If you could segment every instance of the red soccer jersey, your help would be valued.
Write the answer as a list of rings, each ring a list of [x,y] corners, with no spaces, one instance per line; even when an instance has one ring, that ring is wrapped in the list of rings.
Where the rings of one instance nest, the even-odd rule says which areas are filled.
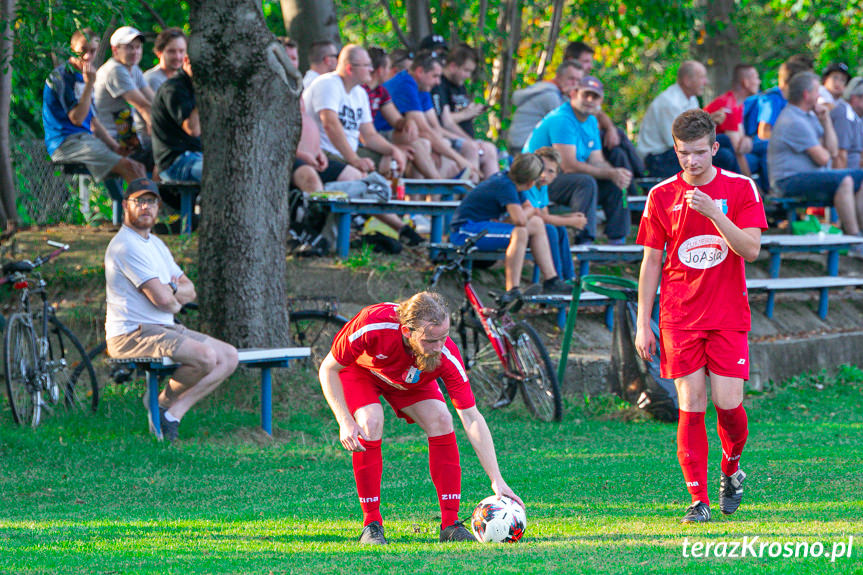
[[[732,251],[711,220],[690,208],[684,198],[684,193],[694,188],[683,180],[681,172],[650,189],[638,232],[637,243],[658,250],[666,249],[660,292],[660,327],[687,329],[749,331],[751,322],[745,278],[745,261]],[[717,175],[708,183],[697,187],[713,199],[734,224],[741,228],[767,228],[766,216],[760,196],[752,180],[739,174],[717,169]]]
[[[724,108],[726,112],[726,118],[716,129],[716,134],[737,131],[742,122],[743,116],[743,103],[738,103],[734,95],[733,91],[729,91],[710,102],[704,109],[706,112],[710,113]]]
[[[346,366],[353,364],[368,370],[385,382],[397,384],[408,388],[429,383],[441,378],[456,409],[466,409],[475,405],[475,400],[469,385],[467,375],[458,348],[448,336],[443,351],[441,364],[435,371],[423,372],[415,365],[413,357],[405,348],[396,313],[397,306],[391,302],[364,307],[336,336],[332,348],[333,356],[339,364]]]

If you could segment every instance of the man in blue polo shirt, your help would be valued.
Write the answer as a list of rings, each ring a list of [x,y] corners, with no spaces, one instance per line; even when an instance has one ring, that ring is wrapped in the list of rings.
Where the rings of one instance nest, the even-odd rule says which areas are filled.
[[[614,167],[603,158],[602,143],[595,113],[601,108],[604,92],[602,83],[594,76],[585,76],[570,94],[570,100],[545,117],[534,130],[525,146],[526,151],[532,152],[544,146],[552,146],[561,156],[561,174],[549,185],[549,195],[552,201],[587,215],[588,223],[583,233],[590,241],[596,237],[596,207],[587,203],[589,194],[585,192],[584,178],[594,179],[596,183],[596,195],[594,201],[603,207],[607,220],[605,232],[610,244],[623,244],[629,231],[629,212],[623,204],[623,191],[630,183],[633,174],[627,169]]]
[[[399,112],[417,125],[420,137],[430,141],[433,153],[440,157],[440,176],[467,178],[473,168],[475,180],[478,173],[478,163],[469,161],[469,151],[473,150],[473,157],[477,156],[474,142],[461,141],[442,127],[436,115],[430,91],[441,82],[442,70],[441,63],[432,52],[419,52],[415,56],[410,68],[399,73],[383,84]],[[376,130],[386,137],[391,137],[393,128],[380,113],[374,120]]]
[[[53,161],[61,163],[83,163],[96,181],[102,181],[110,174],[120,175],[128,182],[145,176],[144,165],[125,157],[131,152],[118,143],[105,129],[94,114],[93,97],[96,74],[93,58],[98,48],[98,38],[91,29],[86,28],[73,33],[70,43],[72,57],[52,71],[46,82],[43,92],[43,124],[46,148]]]

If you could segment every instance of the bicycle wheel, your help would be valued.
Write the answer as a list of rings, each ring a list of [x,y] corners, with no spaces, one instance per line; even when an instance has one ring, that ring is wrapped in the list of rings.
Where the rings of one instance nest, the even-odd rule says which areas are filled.
[[[66,409],[82,411],[87,410],[95,411],[98,405],[99,393],[97,377],[88,353],[75,334],[54,315],[49,318],[48,333],[48,346],[45,359],[47,372],[53,384],[57,385],[64,400]]]
[[[562,409],[560,391],[553,365],[547,351],[538,334],[532,326],[522,321],[516,323],[510,334],[514,343],[514,353],[511,359],[510,368],[522,376],[521,385],[522,396],[528,409],[533,416],[544,421],[557,421],[561,419]]]
[[[462,319],[457,330],[461,340],[461,351],[468,374],[470,385],[478,405],[482,406],[491,407],[501,398],[504,387],[504,370],[500,360],[474,311],[470,311],[462,314]]]
[[[317,370],[323,360],[330,351],[334,339],[339,330],[349,321],[342,316],[319,310],[301,310],[289,313],[289,322],[291,335],[298,346],[311,348],[311,354],[307,362],[308,367]]]
[[[4,369],[7,393],[14,421],[21,425],[37,426],[41,416],[41,398],[35,342],[29,315],[17,313],[11,316],[8,322],[4,338]]]

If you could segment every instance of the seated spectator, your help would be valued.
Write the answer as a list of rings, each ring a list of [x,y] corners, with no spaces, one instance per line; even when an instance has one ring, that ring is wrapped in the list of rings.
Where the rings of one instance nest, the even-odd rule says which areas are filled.
[[[328,41],[320,41],[312,44],[310,49],[309,60],[309,68],[303,78],[303,88],[308,89],[313,81],[320,75],[332,72],[336,70],[339,55],[339,51],[334,42]]]
[[[409,69],[414,59],[414,54],[412,51],[404,49],[397,49],[392,51],[390,58],[390,62],[391,66],[389,72],[390,76],[386,80],[390,79],[401,72]]]
[[[564,60],[571,60],[579,63],[585,75],[591,75],[594,59],[594,49],[587,44],[581,41],[572,41],[566,47],[564,53]]]
[[[432,157],[431,145],[429,141],[419,137],[418,129],[414,121],[403,116],[392,102],[390,95],[383,84],[389,76],[389,57],[383,49],[378,47],[373,47],[368,49],[373,68],[369,82],[363,86],[369,97],[373,123],[378,114],[382,114],[389,125],[395,126],[394,130],[382,134],[391,137],[392,143],[401,148],[409,159],[406,175],[413,177],[439,179],[440,175]],[[360,148],[361,154],[365,148]]]
[[[200,119],[195,97],[192,75],[192,68],[188,55],[184,55],[182,69],[162,85],[153,103],[152,110],[152,137],[154,158],[159,170],[160,178],[165,181],[201,181],[203,162]]]
[[[527,215],[522,207],[525,200],[524,192],[533,187],[543,171],[543,162],[534,154],[522,154],[513,161],[509,171],[500,172],[484,181],[469,192],[456,210],[451,223],[451,242],[461,246],[469,237],[484,231],[489,232],[476,243],[479,250],[494,251],[506,249],[505,270],[507,298],[517,298],[521,293],[519,286],[526,249],[528,245],[544,279],[542,292],[570,294],[572,289],[559,278],[555,270],[544,225],[538,214]]]
[[[758,93],[760,88],[760,78],[754,66],[747,64],[740,64],[734,67],[732,89],[716,98],[703,109],[710,113],[717,124],[716,131],[716,140],[723,146],[732,148],[735,152],[742,172],[747,175],[752,175],[745,155],[752,153],[752,138],[744,134],[743,127],[743,104],[745,99]]]
[[[465,43],[447,52],[440,83],[431,91],[435,111],[442,127],[462,140],[469,142],[472,146],[462,146],[462,153],[469,160],[478,166],[482,179],[499,171],[497,151],[492,143],[476,139],[473,120],[486,110],[486,106],[471,101],[464,84],[473,74],[477,67],[478,57],[476,51]]]
[[[428,140],[435,155],[439,173],[446,178],[458,177],[463,178],[472,176],[476,181],[478,173],[471,174],[472,165],[465,155],[456,150],[452,144],[448,133],[440,125],[436,116],[430,92],[440,81],[442,67],[439,60],[430,52],[421,52],[416,54],[409,70],[398,74],[384,84],[392,99],[393,104],[404,117],[414,122],[418,128],[420,137]],[[382,114],[375,119],[375,127],[382,133],[389,132],[393,128]],[[463,142],[464,146],[472,146],[467,142]]]
[[[612,166],[629,170],[633,175],[633,179],[644,175],[644,165],[634,146],[623,129],[617,127],[608,115],[601,109],[595,113],[600,131],[603,155]],[[594,64],[594,48],[581,41],[575,41],[568,44],[564,53],[564,59],[576,61],[581,65],[584,75],[590,75]],[[641,191],[633,180],[628,187],[629,194],[638,195]]]
[[[863,171],[850,169],[837,170],[829,168],[830,160],[838,153],[837,140],[829,112],[825,106],[817,103],[819,79],[813,72],[800,72],[791,78],[788,87],[788,104],[779,116],[773,129],[768,148],[768,161],[773,191],[780,197],[800,198],[807,201],[831,202],[835,206],[845,233],[852,235],[860,235],[861,210],[860,205]],[[848,252],[857,257],[863,257],[863,247],[856,246]]]
[[[529,87],[517,90],[513,93],[512,102],[516,109],[512,116],[507,140],[510,151],[513,155],[520,152],[535,127],[543,118],[568,100],[570,91],[574,88],[584,75],[580,63],[574,60],[565,60],[556,68],[555,77],[550,81],[541,81]]]
[[[838,100],[830,115],[837,137],[838,154],[833,158],[832,165],[833,169],[858,169],[863,168],[860,161],[863,150],[863,120],[861,116],[863,112],[863,77],[857,76],[850,81],[844,92],[844,100]]]
[[[665,90],[650,104],[642,122],[639,134],[638,149],[651,176],[665,178],[676,174],[679,170],[679,163],[675,153],[671,129],[674,119],[682,112],[699,107],[698,97],[702,94],[707,81],[706,68],[700,63],[692,60],[682,63],[678,71],[676,83]],[[721,146],[713,159],[715,166],[739,173],[739,166],[733,149]],[[714,121],[720,118],[715,114]]]
[[[444,37],[438,34],[431,34],[422,38],[417,48],[417,51],[421,51],[434,52],[438,58],[443,59],[448,50],[448,45]]]
[[[342,49],[335,72],[323,74],[315,79],[303,95],[305,108],[314,120],[321,138],[321,147],[328,156],[329,164],[335,169],[346,164],[355,168],[363,176],[375,170],[376,166],[372,160],[357,154],[360,137],[364,146],[385,156],[389,156],[396,161],[399,172],[403,173],[407,161],[404,153],[378,133],[373,125],[368,96],[361,84],[369,82],[372,65],[367,51],[360,46],[349,44]],[[423,241],[413,228],[403,223],[401,219],[391,213],[376,216],[399,232],[400,238],[405,240],[411,245],[417,245]]]
[[[532,152],[546,146],[552,146],[560,155],[563,174],[554,180],[549,187],[551,201],[587,215],[588,223],[580,239],[590,241],[595,240],[597,231],[596,208],[585,202],[589,197],[594,199],[602,206],[606,216],[605,232],[611,244],[623,244],[629,231],[630,214],[623,202],[624,191],[630,183],[632,174],[629,170],[612,166],[604,159],[601,148],[598,124],[595,114],[601,105],[604,93],[603,84],[593,76],[585,76],[571,93],[569,101],[550,114],[536,127],[526,145],[526,151]],[[584,182],[585,178],[595,182]],[[595,189],[597,194],[590,193]]]
[[[154,94],[164,82],[171,78],[182,69],[187,49],[187,39],[182,29],[174,27],[164,29],[157,37],[154,44],[154,52],[160,61],[157,65],[144,72],[144,78]]]
[[[848,67],[846,64],[840,62],[829,65],[824,71],[821,78],[822,83],[819,87],[819,97],[818,101],[832,110],[842,97],[846,86],[851,77]]]
[[[752,149],[746,156],[746,161],[752,174],[759,174],[759,185],[764,190],[769,190],[770,181],[767,165],[767,147],[773,125],[787,102],[785,95],[789,79],[797,72],[810,70],[809,60],[800,54],[791,57],[781,65],[778,71],[778,86],[757,95],[748,97],[744,102],[743,129],[746,135],[752,139]]]
[[[149,136],[151,121],[150,113],[154,93],[143,77],[143,73],[138,65],[142,57],[144,36],[136,28],[124,26],[117,29],[112,35],[110,40],[113,57],[103,64],[97,72],[94,93],[95,108],[101,123],[112,137],[128,149],[133,150],[132,157],[142,162],[149,170],[153,164]]]
[[[73,33],[70,43],[72,55],[68,60],[53,70],[47,79],[43,91],[42,115],[46,148],[53,161],[63,163],[83,163],[96,180],[101,182],[111,174],[117,175],[129,182],[145,176],[144,166],[140,163],[125,157],[128,152],[105,129],[94,112],[93,95],[97,69],[93,65],[93,58],[98,49],[99,39],[90,28],[86,28]]]
[[[548,192],[548,185],[559,175],[561,158],[559,153],[551,147],[541,147],[533,153],[543,161],[543,171],[535,186],[525,193],[526,200],[522,207],[528,215],[532,207],[544,222],[549,242],[552,257],[557,274],[565,280],[575,279],[573,260],[571,254],[568,227],[580,231],[587,225],[587,219],[584,213],[577,212],[561,215],[549,213],[548,206],[550,202]]]
[[[363,175],[359,170],[340,161],[331,163],[321,147],[320,131],[317,124],[307,111],[303,97],[299,101],[302,121],[301,135],[295,152],[295,156],[291,171],[291,183],[298,189],[304,192],[311,193],[322,191],[324,184],[334,181],[348,181],[361,179]],[[278,37],[285,50],[287,57],[299,71],[299,63],[298,46],[289,37]]]

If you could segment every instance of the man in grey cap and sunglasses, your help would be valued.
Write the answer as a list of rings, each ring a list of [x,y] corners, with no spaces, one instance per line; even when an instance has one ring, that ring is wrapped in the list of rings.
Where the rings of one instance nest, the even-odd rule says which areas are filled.
[[[114,358],[149,357],[169,357],[179,365],[158,398],[158,414],[152,413],[151,418],[159,417],[161,432],[158,438],[170,441],[177,439],[180,420],[194,404],[214,391],[238,366],[237,350],[233,346],[175,323],[174,316],[186,304],[196,300],[195,286],[176,263],[167,247],[151,230],[157,219],[161,199],[156,185],[150,179],[142,178],[129,183],[123,203],[124,225],[109,244],[105,256],[107,313],[105,326],[108,354]]]

